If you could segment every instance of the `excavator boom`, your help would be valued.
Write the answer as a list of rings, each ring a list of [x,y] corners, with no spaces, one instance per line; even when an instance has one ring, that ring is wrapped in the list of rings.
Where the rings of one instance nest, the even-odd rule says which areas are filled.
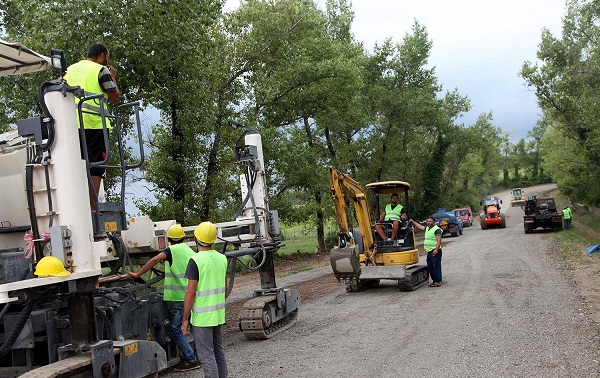
[[[371,223],[371,219],[365,192],[357,181],[342,173],[339,173],[335,167],[330,167],[328,176],[331,195],[334,202],[339,227],[346,234],[351,231],[348,222],[344,194],[353,200],[355,210],[359,228],[365,250],[365,254],[368,260],[374,255],[374,243],[373,234],[370,228]]]

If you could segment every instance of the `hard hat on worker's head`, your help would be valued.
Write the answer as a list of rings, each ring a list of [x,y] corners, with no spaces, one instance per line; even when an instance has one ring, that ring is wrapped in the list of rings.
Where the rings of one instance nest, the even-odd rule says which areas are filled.
[[[168,228],[167,233],[167,237],[170,239],[175,239],[175,240],[184,238],[185,234],[183,228],[180,224],[173,224]]]
[[[198,243],[203,246],[208,246],[214,243],[216,239],[217,234],[217,230],[214,224],[210,222],[206,221],[197,226],[194,232],[194,234]]]
[[[36,268],[34,274],[41,277],[54,276],[60,276],[58,277],[66,276],[70,274],[65,268],[61,260],[53,256],[45,256],[37,263]]]

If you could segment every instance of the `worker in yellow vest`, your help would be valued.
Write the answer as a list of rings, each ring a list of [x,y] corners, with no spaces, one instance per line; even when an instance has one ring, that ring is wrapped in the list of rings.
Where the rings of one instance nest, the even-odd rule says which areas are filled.
[[[422,231],[425,231],[424,242],[424,249],[427,254],[427,265],[430,276],[433,282],[428,286],[433,287],[438,287],[442,285],[442,271],[441,267],[442,253],[441,244],[443,232],[435,223],[435,219],[431,216],[427,218],[427,227],[425,227],[411,219],[410,222],[417,228]]]
[[[165,261],[165,276],[163,290],[163,298],[165,302],[169,303],[170,310],[169,333],[171,337],[182,353],[181,362],[175,366],[175,371],[180,372],[198,369],[200,365],[198,358],[188,341],[181,331],[181,326],[183,322],[184,304],[184,299],[188,284],[188,280],[184,277],[189,260],[195,253],[188,245],[183,242],[185,234],[182,226],[178,224],[174,224],[167,229],[167,238],[169,242],[169,247],[159,253],[150,260],[137,272],[131,272],[126,275],[131,278],[138,278],[152,268],[161,261]]]
[[[87,96],[103,94],[105,98],[114,103],[119,101],[120,93],[116,83],[116,70],[108,63],[110,54],[106,46],[101,43],[95,43],[90,46],[87,59],[78,62],[68,67],[64,78],[70,86],[78,86],[82,88]],[[100,162],[106,159],[106,151],[100,105],[98,99],[85,101],[82,105],[83,115],[83,124],[89,162]],[[91,210],[95,212],[95,203],[92,189],[98,194],[101,182],[105,175],[105,168],[100,166],[90,168],[94,188],[90,189],[90,198]],[[105,119],[107,130],[111,128],[110,120]],[[107,115],[106,102],[103,107]],[[77,104],[80,99],[76,99]]]
[[[185,295],[183,323],[181,328],[184,334],[189,334],[188,330],[190,314],[193,335],[199,359],[202,365],[205,378],[224,378],[228,376],[228,368],[223,343],[222,326],[225,322],[225,309],[227,260],[225,256],[212,248],[212,244],[216,241],[217,231],[215,225],[210,222],[202,222],[194,232],[195,239],[198,252],[189,260],[185,276],[188,280],[188,287]]]
[[[564,227],[566,229],[570,229],[571,227],[572,216],[572,212],[571,208],[567,205],[565,205],[563,210],[562,211],[563,215]]]
[[[391,195],[391,203],[386,205],[384,212],[383,211],[381,215],[379,221],[376,225],[376,231],[383,241],[394,241],[399,230],[400,226],[400,222],[407,220],[407,216],[406,211],[403,206],[399,204],[399,196],[396,192]],[[385,223],[392,223],[392,230],[391,237],[388,239],[385,234]]]

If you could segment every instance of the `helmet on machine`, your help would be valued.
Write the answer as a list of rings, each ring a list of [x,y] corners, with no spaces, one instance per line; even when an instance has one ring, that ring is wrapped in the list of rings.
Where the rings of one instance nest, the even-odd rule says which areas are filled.
[[[203,246],[208,246],[214,243],[216,239],[217,234],[217,230],[214,224],[210,222],[206,221],[197,226],[194,232],[194,234],[198,243]]]
[[[180,224],[173,224],[168,228],[167,233],[167,237],[171,239],[181,239],[185,236],[183,228]]]
[[[65,268],[61,260],[53,256],[45,256],[37,263],[35,272],[34,273],[35,275],[43,277],[52,276],[59,277],[66,276],[70,274]]]

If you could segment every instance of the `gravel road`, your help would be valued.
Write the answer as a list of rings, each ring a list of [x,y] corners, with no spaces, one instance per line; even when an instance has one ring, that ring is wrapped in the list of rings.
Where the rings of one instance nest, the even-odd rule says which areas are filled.
[[[439,288],[424,287],[409,293],[398,291],[394,283],[383,281],[379,287],[356,293],[346,293],[343,286],[336,282],[329,267],[315,269],[278,280],[279,285],[302,285],[303,302],[297,324],[266,341],[249,341],[231,324],[224,337],[231,377],[409,377],[600,377],[600,328],[587,315],[567,269],[553,246],[549,233],[540,232],[524,235],[522,219],[523,211],[518,207],[510,208],[510,195],[507,191],[500,194],[507,217],[507,229],[481,230],[478,223],[464,230],[463,236],[443,238],[449,242],[443,249],[443,286]],[[162,372],[161,377],[202,377],[201,370],[186,373]],[[234,302],[252,294],[250,289],[232,293],[229,301]],[[526,189],[528,195],[549,188],[541,186]]]

